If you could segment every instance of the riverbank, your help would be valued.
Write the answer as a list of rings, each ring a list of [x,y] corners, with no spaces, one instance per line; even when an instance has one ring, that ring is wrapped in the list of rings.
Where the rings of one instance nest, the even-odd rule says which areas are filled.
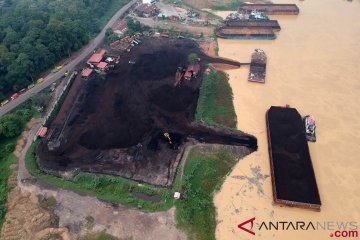
[[[219,223],[217,227],[216,237],[220,240],[251,239],[253,236],[237,228],[238,224],[251,218],[256,217],[254,228],[258,239],[269,239],[286,240],[294,237],[311,240],[325,239],[336,230],[303,231],[289,230],[258,230],[257,224],[263,221],[334,221],[347,222],[360,220],[360,190],[358,186],[360,164],[358,160],[360,139],[357,134],[360,130],[359,120],[360,112],[357,102],[360,91],[359,82],[355,76],[359,76],[360,72],[357,64],[360,57],[360,44],[358,40],[360,31],[360,21],[360,6],[358,2],[330,1],[305,1],[297,3],[301,11],[299,16],[289,16],[275,17],[280,23],[282,27],[281,35],[274,41],[257,41],[219,40],[219,56],[235,59],[241,62],[246,62],[255,48],[263,48],[268,56],[266,85],[247,82],[248,68],[228,71],[231,86],[234,93],[234,104],[238,119],[238,128],[255,135],[258,139],[259,150],[238,163],[215,198]],[[267,138],[266,133],[265,112],[271,105],[282,106],[286,104],[296,107],[301,114],[312,114],[317,122],[317,143],[309,143],[310,152],[322,202],[321,213],[294,208],[273,206]],[[345,24],[353,27],[344,29]],[[318,9],[322,9],[320,19]],[[286,1],[275,1],[280,4]],[[259,171],[252,171],[256,167]]]

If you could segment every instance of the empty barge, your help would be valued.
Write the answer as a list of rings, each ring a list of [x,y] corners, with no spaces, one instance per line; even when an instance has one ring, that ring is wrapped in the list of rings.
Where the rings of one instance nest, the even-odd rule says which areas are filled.
[[[282,29],[281,28],[277,20],[268,20],[264,21],[252,20],[240,19],[238,20],[228,20],[225,22],[225,26],[230,27],[239,27],[243,28],[252,27],[258,27],[262,28],[265,27],[269,27],[273,29],[274,31],[278,31]]]
[[[299,13],[299,9],[296,4],[242,4],[239,8],[239,13],[244,12],[252,11],[256,10],[263,13],[267,15],[298,15]]]
[[[269,148],[270,164],[272,179],[273,196],[275,204],[306,208],[320,211],[321,203],[313,167],[305,134],[301,116],[295,108],[276,107],[272,106],[266,113],[266,119]]]
[[[232,27],[225,26],[218,28],[216,31],[216,35],[221,38],[228,39],[252,39],[267,40],[271,40],[276,38],[274,31],[271,27]]]
[[[267,57],[264,51],[260,49],[255,49],[255,50],[251,57],[250,69],[248,79],[248,81],[254,82],[265,83],[266,69]]]

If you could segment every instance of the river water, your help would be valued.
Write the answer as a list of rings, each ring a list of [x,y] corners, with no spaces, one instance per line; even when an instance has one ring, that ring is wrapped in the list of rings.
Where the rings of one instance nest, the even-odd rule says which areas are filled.
[[[244,239],[309,240],[330,239],[330,234],[337,230],[337,222],[345,222],[355,221],[360,229],[360,105],[360,13],[360,1],[326,0],[285,1],[281,0],[275,3],[297,3],[300,9],[299,16],[278,16],[270,18],[279,20],[282,29],[279,33],[277,39],[272,41],[229,40],[219,39],[219,55],[244,62],[250,62],[250,55],[256,47],[264,49],[268,57],[266,84],[251,83],[247,81],[248,67],[227,71],[234,94],[234,104],[238,119],[238,128],[257,137],[259,147],[258,151],[241,160],[226,180],[214,201],[217,208],[218,225],[215,236],[220,240]],[[303,115],[310,114],[315,117],[317,124],[317,143],[308,143],[322,203],[321,212],[285,207],[274,206],[273,203],[265,120],[265,114],[271,105],[284,106],[286,104],[296,108]],[[322,221],[330,225],[324,230],[273,230],[259,229],[259,223],[268,221]],[[254,228],[255,236],[237,228],[238,224],[253,217],[256,217]],[[223,13],[218,15],[228,15]]]

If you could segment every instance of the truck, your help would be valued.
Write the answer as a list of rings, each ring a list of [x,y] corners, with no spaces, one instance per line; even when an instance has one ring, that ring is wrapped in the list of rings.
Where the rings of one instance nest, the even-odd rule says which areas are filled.
[[[35,86],[35,84],[31,84],[26,88],[29,90]]]
[[[19,93],[15,93],[11,96],[11,100],[14,100],[20,96],[20,94]]]
[[[0,103],[2,104],[0,106],[2,107],[9,103],[9,100],[6,100]]]
[[[28,89],[24,88],[20,90],[19,93],[20,94],[22,94],[26,92],[27,90]]]
[[[62,65],[55,67],[52,71],[52,73],[55,73],[62,69],[64,67]]]
[[[40,83],[44,82],[44,78],[39,78],[36,83],[38,84],[42,84]]]

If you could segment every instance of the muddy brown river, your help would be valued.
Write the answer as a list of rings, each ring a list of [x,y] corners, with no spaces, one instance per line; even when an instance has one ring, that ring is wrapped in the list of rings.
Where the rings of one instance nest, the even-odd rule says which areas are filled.
[[[327,0],[281,1],[275,3],[296,3],[300,9],[299,16],[274,16],[270,18],[279,20],[282,29],[275,41],[226,40],[219,39],[220,56],[237,60],[241,62],[249,62],[252,51],[256,48],[263,48],[268,55],[267,75],[265,85],[247,82],[248,67],[229,71],[234,95],[234,103],[238,119],[238,128],[256,136],[258,140],[258,151],[241,160],[225,182],[222,188],[215,198],[218,220],[216,235],[218,240],[247,239],[275,239],[279,240],[298,239],[316,240],[329,239],[331,234],[338,230],[337,223],[356,222],[358,229],[360,225],[360,136],[360,109],[359,105],[360,87],[360,1]],[[273,206],[273,202],[265,119],[265,113],[271,105],[281,106],[287,104],[295,108],[303,115],[310,114],[314,116],[317,122],[317,143],[308,143],[322,203],[321,213],[295,208]],[[331,223],[326,229],[310,230],[258,230],[262,221],[297,221]],[[254,236],[237,228],[238,224],[255,216]]]

